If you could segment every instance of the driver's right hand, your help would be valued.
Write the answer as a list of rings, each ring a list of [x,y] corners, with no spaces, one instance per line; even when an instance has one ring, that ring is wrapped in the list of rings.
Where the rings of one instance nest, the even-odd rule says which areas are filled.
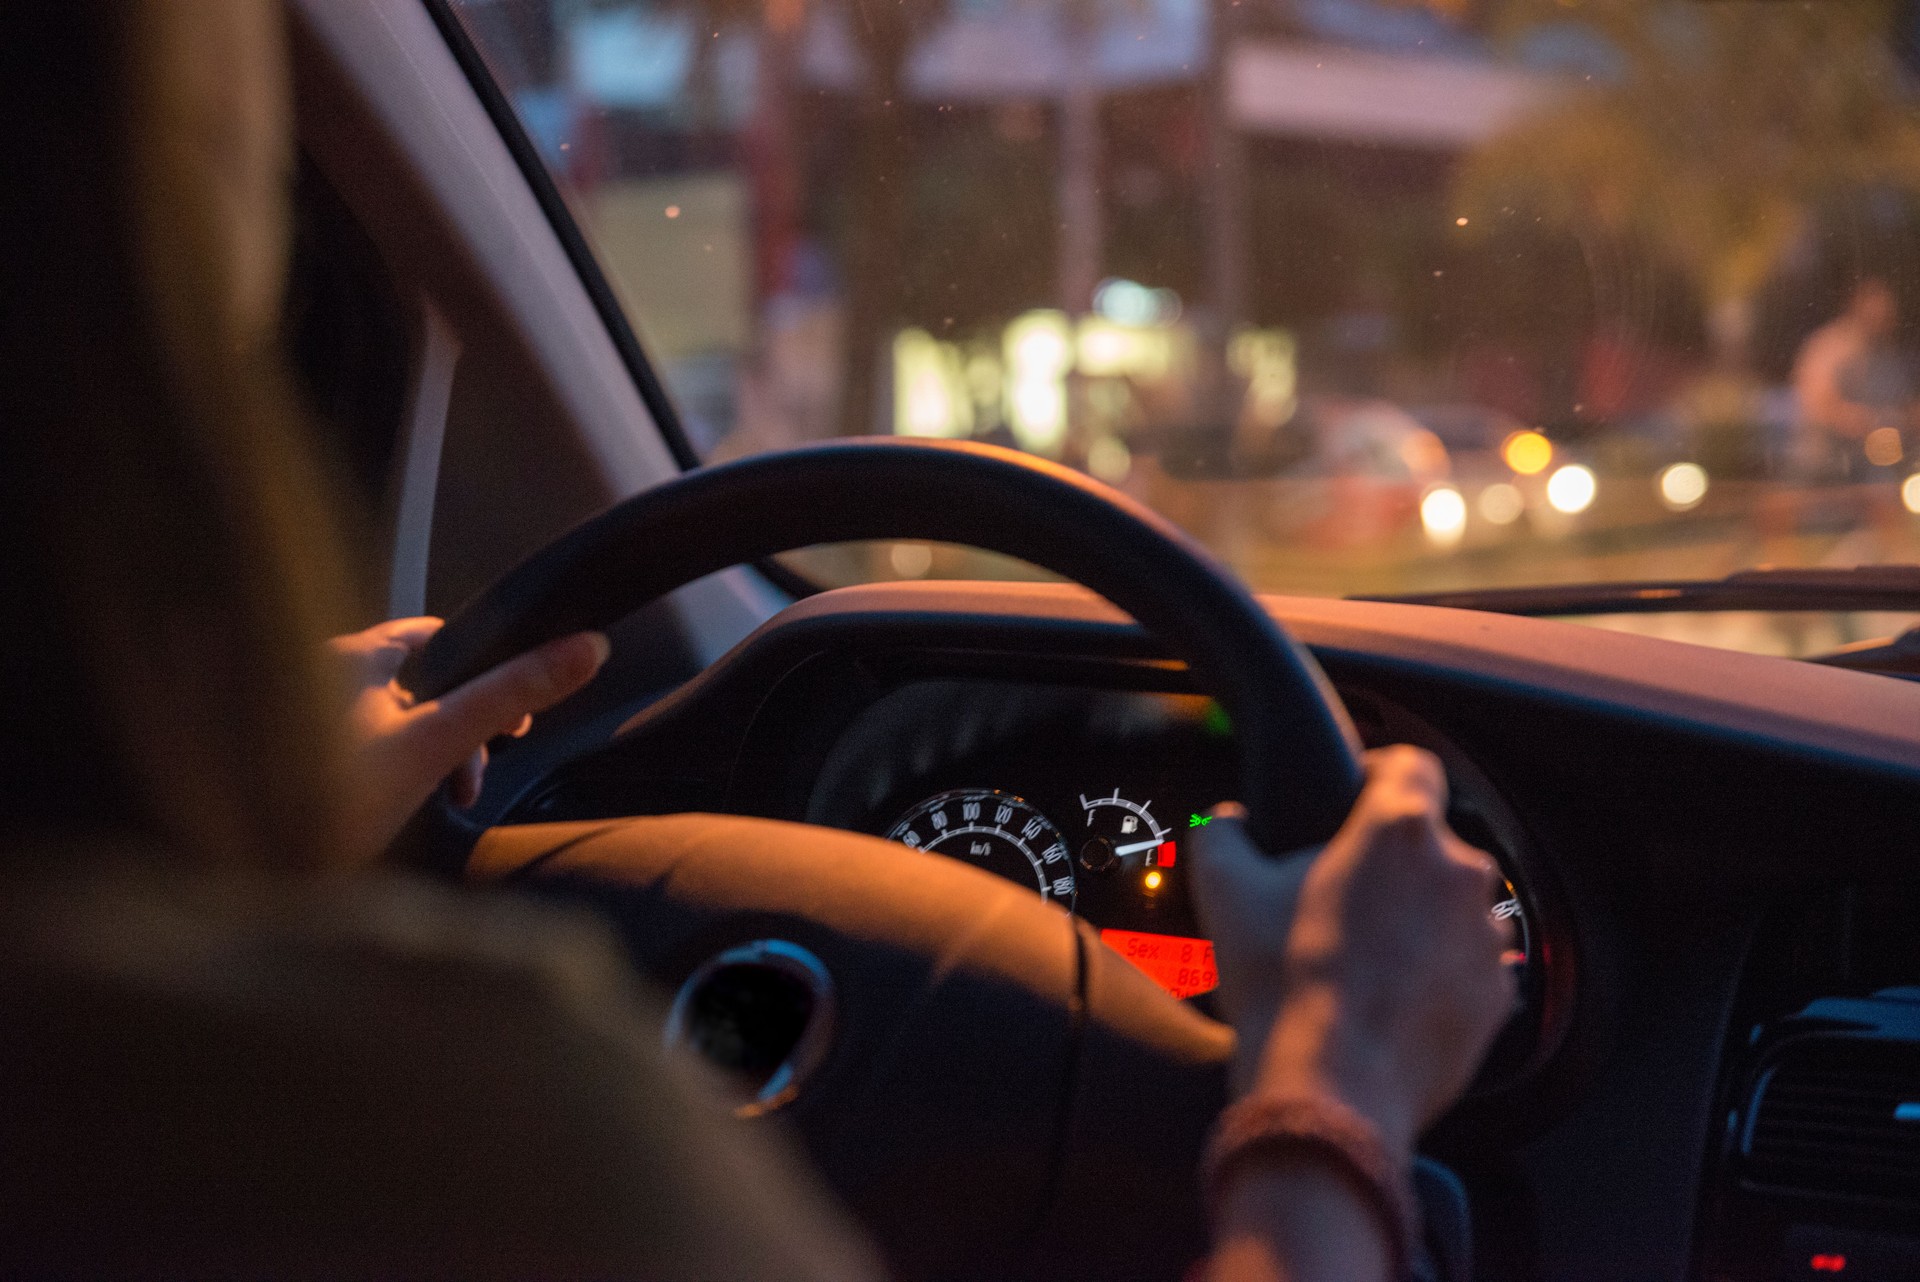
[[[1214,942],[1221,979],[1220,1000],[1238,1033],[1237,1087],[1242,1093],[1328,1094],[1372,1120],[1389,1152],[1410,1162],[1415,1139],[1463,1092],[1513,1005],[1515,980],[1501,955],[1511,944],[1511,922],[1494,922],[1489,911],[1500,874],[1491,857],[1458,838],[1446,823],[1446,777],[1436,757],[1403,745],[1366,754],[1366,785],[1343,827],[1322,850],[1278,861],[1259,850],[1246,834],[1238,807],[1226,806],[1198,833],[1191,874],[1202,922]]]

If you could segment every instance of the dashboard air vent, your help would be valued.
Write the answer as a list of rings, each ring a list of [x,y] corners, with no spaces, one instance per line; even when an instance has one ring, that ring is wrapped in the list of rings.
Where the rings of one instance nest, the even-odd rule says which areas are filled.
[[[1920,1045],[1861,1037],[1829,1037],[1796,1041],[1784,1049],[1760,1081],[1751,1107],[1743,1150],[1745,1179],[1750,1183],[1816,1196],[1872,1199],[1920,1205]]]

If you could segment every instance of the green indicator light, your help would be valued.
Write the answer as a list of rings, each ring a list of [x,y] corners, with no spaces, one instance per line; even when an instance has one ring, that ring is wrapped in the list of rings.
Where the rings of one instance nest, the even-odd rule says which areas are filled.
[[[1212,816],[1205,816],[1195,813],[1189,815],[1189,828],[1201,828],[1206,826],[1212,822]]]
[[[1215,701],[1209,700],[1202,715],[1202,727],[1205,732],[1216,737],[1228,737],[1231,733],[1231,721],[1224,709]]]

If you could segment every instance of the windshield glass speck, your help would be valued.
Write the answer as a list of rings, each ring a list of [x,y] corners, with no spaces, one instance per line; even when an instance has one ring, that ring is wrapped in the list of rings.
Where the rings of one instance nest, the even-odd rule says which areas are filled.
[[[1573,581],[1715,577],[1750,566],[1920,561],[1920,95],[1920,23],[1913,4],[1857,0],[457,0],[454,8],[579,219],[703,457],[725,458],[834,436],[877,433],[991,440],[1064,461],[1131,493],[1191,530],[1262,590],[1370,595]],[[844,579],[1013,572],[954,550],[905,544],[839,550],[811,566]]]

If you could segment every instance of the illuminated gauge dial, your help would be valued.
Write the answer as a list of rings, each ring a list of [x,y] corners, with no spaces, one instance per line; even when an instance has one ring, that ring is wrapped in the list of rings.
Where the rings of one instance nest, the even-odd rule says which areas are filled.
[[[1491,912],[1495,920],[1510,920],[1513,924],[1513,940],[1501,957],[1505,964],[1517,971],[1525,971],[1532,957],[1529,926],[1522,903],[1512,882],[1503,877],[1500,888],[1496,890]]]
[[[1092,797],[1082,794],[1079,798],[1085,821],[1077,853],[1080,866],[1091,872],[1106,874],[1174,863],[1172,834],[1151,814],[1150,804],[1124,799],[1116,789],[1111,795]]]
[[[1020,884],[1034,886],[1043,897],[1072,909],[1076,890],[1073,866],[1067,845],[1059,830],[1024,799],[1008,793],[983,789],[963,789],[944,792],[924,800],[900,817],[885,835],[917,849],[937,852],[978,866]]]

